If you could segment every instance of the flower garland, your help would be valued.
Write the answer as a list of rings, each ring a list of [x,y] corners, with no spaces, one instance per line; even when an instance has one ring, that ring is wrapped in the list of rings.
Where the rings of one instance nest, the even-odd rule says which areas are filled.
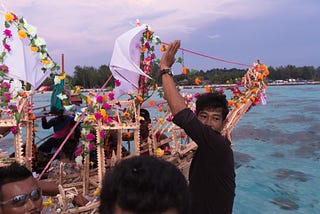
[[[9,12],[4,15],[5,19],[2,43],[3,49],[0,53],[0,87],[1,85],[0,94],[0,107],[5,108],[0,110],[0,113],[4,112],[10,117],[14,116],[16,120],[18,125],[20,121],[20,113],[18,112],[18,108],[14,102],[16,100],[27,97],[27,93],[23,89],[21,82],[18,80],[14,80],[6,81],[5,79],[10,71],[10,69],[5,63],[5,59],[7,55],[13,53],[9,42],[13,40],[13,35],[11,29],[12,25],[16,27],[19,38],[23,40],[28,39],[30,43],[30,50],[33,52],[38,53],[40,62],[42,63],[42,68],[43,72],[48,70],[52,71],[60,69],[56,62],[54,62],[47,52],[45,40],[37,36],[36,28],[29,24],[27,22],[24,18],[19,18],[14,14]],[[17,126],[12,128],[13,134],[17,130]],[[31,115],[32,115],[32,112],[27,112]]]
[[[156,58],[155,51],[155,46],[161,44],[161,41],[159,37],[155,35],[153,31],[147,26],[146,30],[143,33],[141,39],[141,58],[140,67],[143,71],[145,73],[150,76],[151,76],[152,68],[154,62],[157,61],[159,62],[159,59]],[[151,88],[154,91],[157,87],[155,80],[150,79],[144,76],[141,76],[139,82],[139,94],[137,97],[138,102],[141,104],[153,95],[149,93]],[[138,27],[141,24],[137,23]]]

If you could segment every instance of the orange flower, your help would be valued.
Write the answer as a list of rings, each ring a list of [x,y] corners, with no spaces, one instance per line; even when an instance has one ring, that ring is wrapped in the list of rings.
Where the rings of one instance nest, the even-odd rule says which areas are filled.
[[[254,102],[256,98],[252,95],[253,96],[250,96],[251,103],[252,102]]]
[[[27,94],[26,91],[23,91],[21,94],[21,95],[23,98],[27,98]]]
[[[208,85],[205,86],[205,91],[206,93],[210,93],[211,91],[210,86]]]
[[[126,138],[130,138],[131,134],[128,130],[127,132],[123,133],[125,134]]]
[[[242,98],[241,101],[243,103],[247,103],[248,100],[246,98]]]
[[[150,38],[152,36],[153,32],[154,31],[148,30],[147,30],[146,34],[146,38]]]
[[[34,114],[30,114],[29,116],[29,120],[35,120],[36,118]]]
[[[158,110],[160,112],[162,112],[163,108],[162,110],[162,107],[159,107]]]
[[[166,50],[166,46],[165,45],[161,45],[160,47],[160,51],[163,52],[167,51]]]
[[[265,71],[269,69],[267,67],[266,65],[261,65],[261,70]]]
[[[198,85],[202,82],[201,81],[197,76],[195,79],[195,84]]]
[[[21,39],[25,39],[27,36],[26,32],[22,30],[20,30],[18,31],[18,35]]]
[[[182,74],[186,75],[187,73],[187,68],[184,66],[182,69]]]
[[[261,81],[264,79],[264,76],[260,73],[259,72],[257,78],[260,82]]]
[[[139,103],[142,103],[143,102],[143,98],[140,96],[138,96],[136,97]]]
[[[149,103],[152,107],[154,104],[154,100],[150,100]]]
[[[146,47],[143,45],[142,44],[141,51],[141,52],[145,52],[146,51]]]
[[[235,101],[231,99],[231,100],[228,101],[228,107],[229,107],[235,104]]]
[[[34,126],[32,130],[34,131],[32,132],[37,132],[37,128],[35,127]]]
[[[254,86],[258,87],[259,86],[259,82],[254,81],[254,83],[253,81]]]
[[[263,73],[264,76],[268,76],[269,75],[269,71],[267,70],[266,69]]]
[[[241,106],[241,104],[240,103],[236,103],[235,106],[238,110]]]
[[[108,95],[104,93],[103,96],[103,100],[106,101],[108,100]]]
[[[257,93],[258,92],[258,88],[254,88],[250,91],[253,93]]]
[[[34,46],[30,46],[30,50],[33,52],[38,52],[38,47]]]

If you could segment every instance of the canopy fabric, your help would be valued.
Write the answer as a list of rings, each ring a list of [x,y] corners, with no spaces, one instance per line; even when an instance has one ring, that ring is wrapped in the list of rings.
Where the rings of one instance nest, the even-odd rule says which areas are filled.
[[[134,28],[128,31],[121,35],[116,39],[112,56],[110,63],[110,69],[114,78],[120,81],[121,85],[115,88],[115,98],[118,99],[121,95],[126,94],[130,92],[134,93],[138,89],[139,85],[139,79],[140,75],[145,76],[152,79],[140,69],[141,43],[141,38],[143,33],[146,29],[148,25],[142,25]]]
[[[64,107],[62,101],[58,96],[60,94],[61,94],[64,89],[64,80],[60,80],[60,82],[59,84],[55,84],[53,88],[51,96],[50,113],[59,115],[61,113],[64,111]]]
[[[11,50],[9,54],[8,52],[4,59],[5,64],[9,67],[9,71],[7,74],[8,78],[11,78],[20,80],[25,81],[31,84],[33,90],[37,89],[41,84],[50,74],[50,70],[45,71],[41,70],[42,64],[39,58],[39,53],[32,52],[30,49],[30,45],[28,39],[20,39],[17,33],[17,29],[12,24],[10,28],[12,36],[7,42],[10,46]],[[4,27],[4,16],[0,16],[0,25]],[[1,32],[0,37],[0,41],[3,41],[4,36]]]

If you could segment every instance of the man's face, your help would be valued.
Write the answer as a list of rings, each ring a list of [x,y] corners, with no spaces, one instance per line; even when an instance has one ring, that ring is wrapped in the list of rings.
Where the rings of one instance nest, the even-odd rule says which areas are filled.
[[[37,181],[32,177],[27,178],[27,179],[20,181],[9,183],[6,184],[2,186],[1,190],[3,197],[3,202],[10,200],[15,196],[23,194],[27,194],[28,196],[27,201],[26,199],[25,203],[19,204],[15,204],[11,201],[5,204],[1,205],[0,209],[0,213],[7,214],[40,214],[42,207],[42,198],[40,193],[40,197],[36,200],[32,200],[30,196],[31,192],[37,192],[33,190],[35,190],[39,188]],[[34,196],[34,194],[31,195]]]
[[[220,132],[221,132],[224,126],[224,123],[222,115],[222,109],[220,108],[216,108],[218,109],[206,110],[206,109],[199,112],[198,116],[197,116],[200,121],[205,125],[209,126],[210,127],[214,130]]]

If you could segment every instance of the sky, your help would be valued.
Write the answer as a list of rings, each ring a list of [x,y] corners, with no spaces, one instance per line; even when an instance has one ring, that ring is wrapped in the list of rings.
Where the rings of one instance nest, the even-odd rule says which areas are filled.
[[[75,66],[92,66],[97,68],[102,65],[108,65],[111,59],[114,43],[117,37],[134,27],[137,18],[143,24],[147,24],[163,42],[169,42],[180,38],[182,48],[198,53],[233,62],[250,65],[260,59],[262,63],[274,67],[291,65],[320,67],[320,0],[314,0],[176,0],[47,0],[0,0],[0,10],[3,11],[2,6],[20,17],[24,17],[29,23],[37,28],[38,35],[46,41],[48,52],[61,65],[61,55],[64,54],[65,70],[68,74],[73,75]],[[184,58],[184,63],[186,67],[204,71],[214,68],[248,68],[237,64],[227,63],[198,56],[185,51],[180,51],[177,55]]]

